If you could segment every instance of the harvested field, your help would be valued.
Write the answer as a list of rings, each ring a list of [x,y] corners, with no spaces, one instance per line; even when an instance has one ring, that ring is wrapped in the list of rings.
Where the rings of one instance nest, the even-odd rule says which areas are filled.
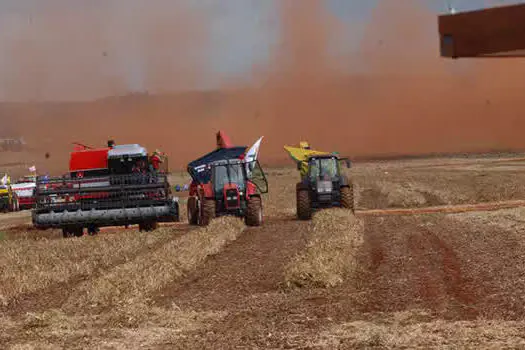
[[[348,211],[341,209],[331,209],[317,213],[313,216],[312,223],[304,233],[307,244],[306,248],[289,262],[285,269],[285,278],[288,285],[331,287],[341,284],[345,279],[352,278],[357,266],[357,253],[360,249],[363,242],[363,221],[357,218]]]
[[[191,228],[184,223],[165,225],[153,233],[143,234],[135,230],[108,229],[93,237],[62,239],[59,232],[30,230],[28,214],[1,215],[0,220],[0,291],[2,298],[0,322],[0,342],[7,348],[174,348],[187,349],[220,348],[309,348],[314,349],[367,348],[520,348],[525,346],[525,299],[522,292],[525,287],[525,209],[505,207],[525,199],[525,173],[520,162],[501,162],[481,159],[423,159],[356,164],[349,172],[356,186],[357,216],[335,209],[317,212],[310,222],[295,220],[295,169],[269,169],[270,193],[264,197],[265,224],[261,227],[247,228],[237,219],[217,219],[207,228]],[[444,209],[470,205],[477,204],[476,211],[455,212]],[[392,216],[388,210],[415,209],[420,210]],[[432,213],[421,211],[429,206],[439,208]],[[487,211],[486,202],[491,202],[495,210]]]

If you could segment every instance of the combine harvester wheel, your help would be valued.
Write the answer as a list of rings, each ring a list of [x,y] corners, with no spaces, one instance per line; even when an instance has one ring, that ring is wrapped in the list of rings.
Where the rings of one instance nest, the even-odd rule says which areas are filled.
[[[147,221],[139,224],[139,231],[142,232],[148,232],[153,231],[158,228],[158,223],[155,221]]]

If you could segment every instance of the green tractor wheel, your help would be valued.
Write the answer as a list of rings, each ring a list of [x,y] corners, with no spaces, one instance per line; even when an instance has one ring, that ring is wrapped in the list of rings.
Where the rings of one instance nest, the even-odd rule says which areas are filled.
[[[341,207],[346,209],[350,209],[353,213],[354,211],[354,200],[353,185],[350,181],[349,185],[341,188]]]
[[[307,220],[311,219],[312,215],[311,201],[310,197],[309,190],[305,188],[297,188],[296,193],[296,197],[297,215],[298,219],[303,220]]]

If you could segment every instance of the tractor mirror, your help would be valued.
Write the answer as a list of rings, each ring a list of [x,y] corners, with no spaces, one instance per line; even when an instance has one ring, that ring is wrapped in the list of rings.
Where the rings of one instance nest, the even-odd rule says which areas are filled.
[[[351,161],[348,159],[345,160],[345,161],[347,168],[350,168],[351,166]]]

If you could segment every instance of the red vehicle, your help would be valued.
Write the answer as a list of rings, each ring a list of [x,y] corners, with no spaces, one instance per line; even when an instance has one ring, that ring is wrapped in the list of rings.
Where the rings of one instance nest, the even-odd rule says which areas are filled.
[[[179,221],[179,211],[178,198],[172,197],[167,171],[154,170],[149,162],[146,149],[136,144],[113,146],[95,149],[86,147],[77,147],[70,155],[69,173],[65,176],[53,178],[38,177],[35,190],[36,203],[33,213],[33,225],[39,228],[62,228],[65,237],[83,235],[83,229],[87,228],[89,234],[96,234],[101,226],[126,226],[138,224],[141,231],[149,231],[156,228],[158,222],[168,222]]]
[[[21,210],[29,209],[33,208],[36,202],[35,192],[36,186],[36,175],[30,175],[20,178],[16,183],[11,185],[12,190],[16,193],[19,202],[19,206]]]
[[[243,217],[248,226],[260,226],[263,220],[262,201],[261,194],[268,192],[268,185],[264,173],[257,160],[247,162],[244,158],[247,147],[233,147],[221,131],[217,136],[218,149],[188,164],[188,171],[192,179],[187,206],[188,220],[190,224],[204,226],[209,224],[210,220],[217,216],[228,215]]]

